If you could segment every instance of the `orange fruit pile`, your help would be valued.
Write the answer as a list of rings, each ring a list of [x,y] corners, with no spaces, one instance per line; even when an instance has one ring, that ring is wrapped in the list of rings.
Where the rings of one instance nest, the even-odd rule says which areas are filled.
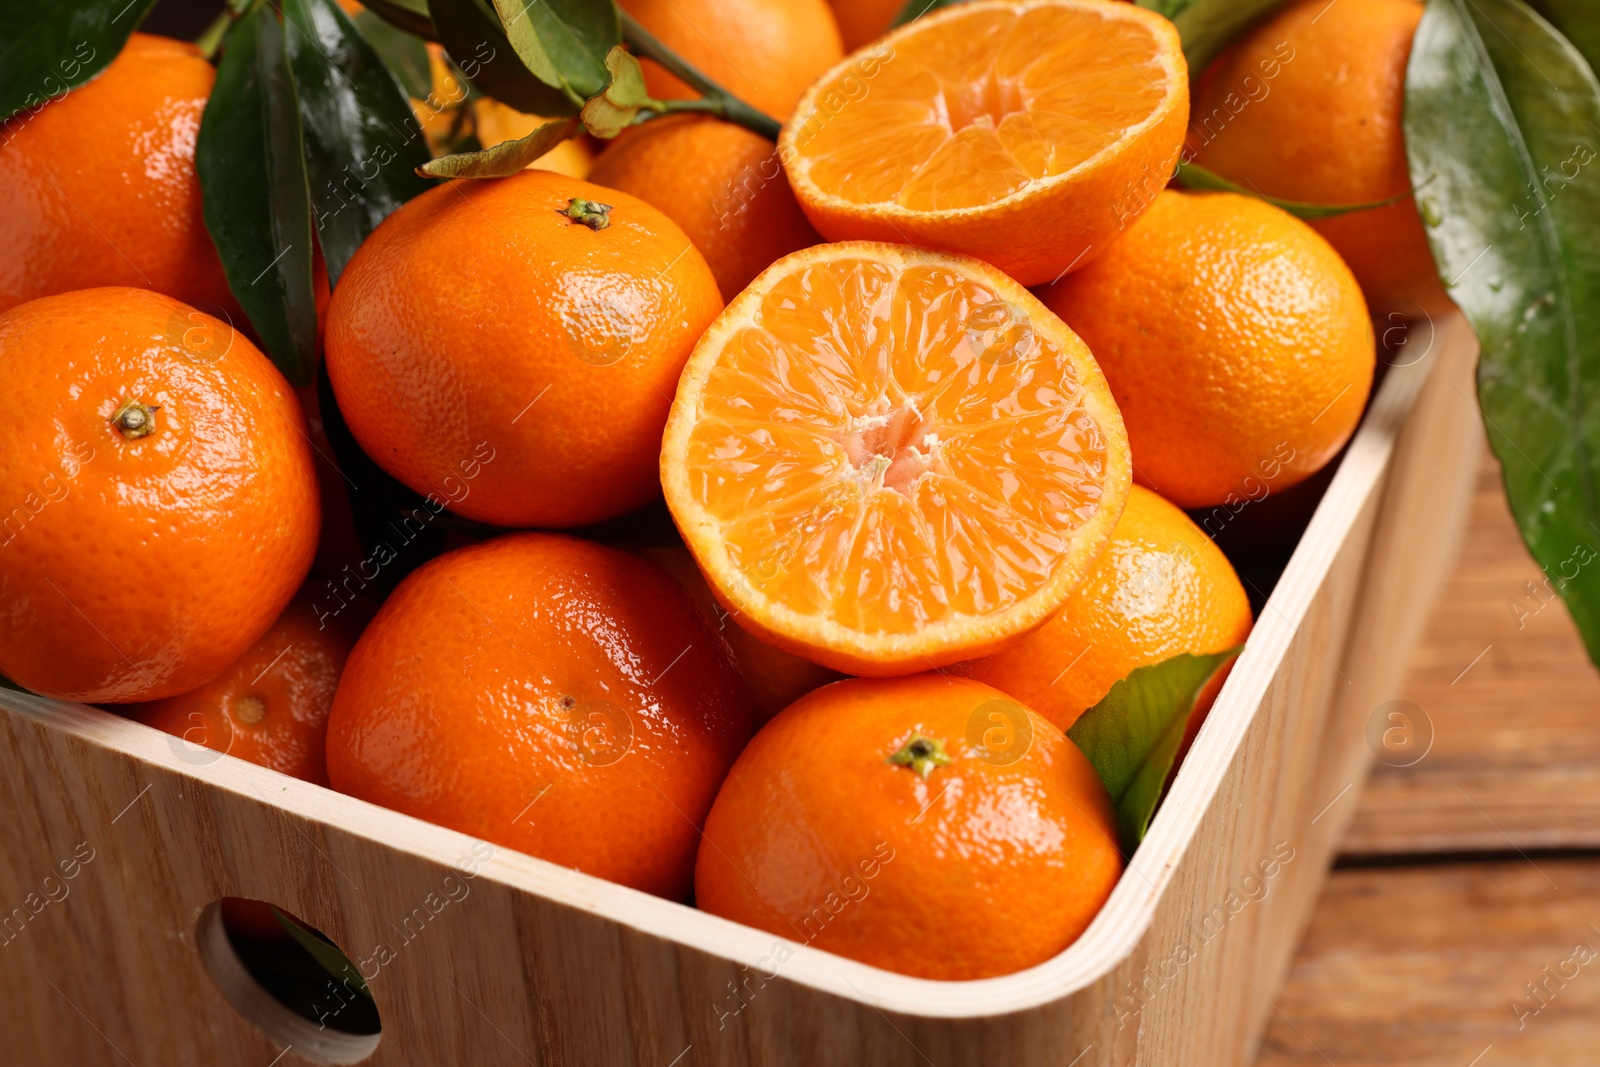
[[[1115,712],[1117,682],[1181,656],[1223,653],[1248,639],[1252,605],[1231,561],[1181,509],[1252,501],[1302,482],[1334,460],[1362,418],[1376,363],[1368,304],[1436,306],[1412,203],[1306,225],[1260,197],[1167,190],[1183,145],[1247,187],[1298,200],[1368,201],[1404,192],[1398,82],[1420,7],[1411,0],[1346,0],[1319,19],[1296,3],[1253,30],[1198,80],[1196,114],[1178,30],[1155,12],[1110,0],[973,0],[884,31],[902,5],[819,0],[621,0],[629,15],[701,72],[784,123],[777,142],[723,120],[727,101],[683,102],[696,93],[648,57],[640,121],[607,144],[586,135],[507,179],[446,181],[393,211],[351,257],[322,310],[324,380],[297,395],[242,332],[202,311],[235,307],[201,217],[193,144],[214,73],[193,47],[138,35],[100,76],[31,115],[0,154],[0,371],[8,389],[0,461],[0,673],[45,696],[105,703],[181,738],[571,868],[903,974],[961,981],[1008,974],[1060,954],[1089,928],[1137,843],[1069,725]],[[469,126],[487,144],[528,134],[542,120],[466,92],[434,50],[435,99],[417,108],[434,149]],[[1272,90],[1240,111],[1225,104],[1243,77],[1270,79]],[[1225,668],[1198,694],[1184,749],[1223,686]],[[356,462],[381,484],[345,493]],[[321,542],[320,579],[294,600]]]

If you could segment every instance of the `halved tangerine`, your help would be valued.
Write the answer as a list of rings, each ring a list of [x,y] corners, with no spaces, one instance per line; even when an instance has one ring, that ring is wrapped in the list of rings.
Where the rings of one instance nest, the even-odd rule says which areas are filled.
[[[808,248],[777,261],[736,298],[701,338],[682,375],[663,441],[662,480],[668,507],[712,587],[742,625],[780,647],[845,672],[866,675],[904,674],[941,666],[1002,646],[1046,620],[1079,585],[1110,536],[1129,494],[1131,467],[1125,428],[1103,375],[1083,341],[1021,285],[982,261],[894,245],[854,242]]]
[[[978,0],[916,20],[846,59],[807,90],[779,138],[780,155],[802,209],[829,240],[864,239],[895,241],[978,256],[1028,285],[1046,283],[1087,262],[1148,207],[1172,174],[1182,146],[1188,114],[1188,74],[1177,31],[1169,20],[1139,7],[1109,0]]]

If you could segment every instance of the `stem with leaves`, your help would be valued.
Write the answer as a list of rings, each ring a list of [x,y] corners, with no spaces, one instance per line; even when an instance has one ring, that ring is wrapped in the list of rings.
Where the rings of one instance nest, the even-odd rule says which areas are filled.
[[[625,44],[636,54],[651,59],[703,95],[699,100],[665,102],[658,114],[689,111],[709,113],[775,141],[782,126],[778,121],[738,99],[681,58],[628,14],[621,10],[620,16]]]

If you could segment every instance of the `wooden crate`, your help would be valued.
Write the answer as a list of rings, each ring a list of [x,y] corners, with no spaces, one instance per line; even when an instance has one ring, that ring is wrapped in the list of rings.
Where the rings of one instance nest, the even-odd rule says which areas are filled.
[[[1453,552],[1481,446],[1471,373],[1476,344],[1458,319],[1402,350],[1427,355],[1390,371],[1149,833],[1103,911],[1075,946],[1027,972],[979,982],[943,983],[891,974],[501,848],[186,744],[103,711],[5,692],[0,702],[0,1060],[8,1064],[277,1064],[363,1061],[378,1065],[834,1065],[1247,1065],[1373,755],[1364,736],[1371,712],[1396,693],[1403,664]],[[271,900],[329,934],[366,972],[384,1024],[378,1043],[321,1030],[284,1010],[245,975],[221,934],[214,901],[227,894]],[[950,915],[951,936],[983,937],[984,915]]]

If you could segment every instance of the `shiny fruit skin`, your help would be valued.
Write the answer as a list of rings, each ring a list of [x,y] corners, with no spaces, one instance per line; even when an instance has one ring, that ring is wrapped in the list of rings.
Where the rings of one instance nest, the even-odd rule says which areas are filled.
[[[868,44],[886,32],[894,18],[905,6],[903,0],[831,0],[846,52],[852,52]]]
[[[620,0],[620,6],[689,64],[736,97],[779,120],[787,118],[807,86],[844,56],[838,25],[827,0]],[[701,95],[651,60],[643,60],[646,88],[656,99],[686,99]]]
[[[215,78],[214,70],[192,44],[135,32],[123,50],[99,75],[30,115],[26,110],[6,121],[0,148],[0,295],[0,312],[40,296],[102,286],[146,287],[243,324],[202,217],[201,193],[194,160],[199,123]]]
[[[501,526],[568,527],[600,521],[643,506],[660,492],[655,456],[680,372],[699,336],[722,308],[715,279],[684,233],[659,211],[629,195],[552,173],[533,169],[505,179],[451,182],[428,191],[391,214],[357,251],[341,278],[328,311],[326,366],[342,413],[362,447],[396,479],[469,519]],[[574,198],[611,204],[608,226],[595,231],[563,214]]]
[[[0,672],[42,695],[87,702],[118,703],[162,698],[190,690],[214,678],[249,649],[280,615],[311,567],[319,522],[318,493],[303,413],[287,381],[243,335],[171,298],[139,289],[101,288],[42,298],[0,315],[0,372],[12,410],[0,437]],[[129,438],[111,420],[129,400],[152,407],[153,433]]]
[[[1111,799],[1086,757],[1046,720],[981,682],[929,674],[893,679],[848,679],[817,690],[786,709],[760,731],[733,765],[708,818],[696,868],[696,902],[703,910],[875,966],[919,977],[957,981],[993,977],[1036,965],[1064,950],[1084,931],[1122,872]],[[941,741],[950,763],[929,767],[927,776],[890,760],[916,733]],[[1003,708],[1017,729],[1010,749],[994,755],[978,746],[995,707]]]
[[[674,581],[652,565],[623,551],[560,535],[528,533],[505,536],[438,557],[403,580],[368,627],[348,661],[328,725],[328,770],[334,789],[615,882],[678,900],[688,894],[700,826],[724,774],[749,734],[749,706],[728,653]]]
[[[1229,503],[1288,488],[1315,473],[1335,456],[1358,424],[1369,393],[1376,361],[1373,328],[1357,282],[1330,246],[1303,222],[1259,199],[1227,193],[1182,193],[1169,190],[1098,259],[1039,294],[1088,344],[1109,381],[1129,434],[1135,479],[1184,509]]]
[[[1113,684],[1138,668],[1155,664],[1182,653],[1205,654],[1220,652],[1244,642],[1252,624],[1249,600],[1231,564],[1213,542],[1180,510],[1146,488],[1136,485],[1098,566],[1049,621],[1003,652],[952,667],[953,672],[990,684],[1034,709],[1064,731],[1105,696]],[[1202,720],[1220,685],[1220,676],[1196,704],[1194,721]]]
[[[708,623],[729,646],[751,699],[755,725],[762,725],[790,704],[813,690],[843,677],[839,672],[812,662],[768,643],[738,624],[738,617],[719,602],[687,547],[635,547],[634,552],[661,567],[683,587]]]
[[[704,116],[675,116],[650,122],[614,142],[597,160],[589,177],[594,183],[626,191],[657,207],[680,226],[706,258],[725,300],[731,300],[768,266],[786,254],[822,241],[799,208],[771,141],[731,123]]]
[[[1411,187],[1403,131],[1404,87],[1412,40],[1424,8],[1418,0],[1355,0],[1330,6],[1323,0],[1301,0],[1280,10],[1220,57],[1197,83],[1188,147],[1196,162],[1272,197],[1316,203],[1349,204],[1377,202],[1405,194]],[[1414,198],[1408,196],[1389,206],[1309,222],[1339,253],[1359,280],[1374,315],[1380,318],[1444,314],[1451,306],[1437,272]]]
[[[195,690],[155,702],[121,707],[122,714],[199,746],[231,755],[305,781],[327,786],[325,751],[327,719],[341,672],[357,636],[353,629],[333,619],[320,622],[309,589],[302,591],[261,639],[222,674]]]

